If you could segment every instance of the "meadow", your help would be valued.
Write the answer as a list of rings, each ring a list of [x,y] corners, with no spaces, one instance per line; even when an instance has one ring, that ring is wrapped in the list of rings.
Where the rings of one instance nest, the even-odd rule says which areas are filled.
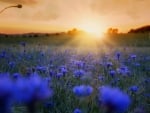
[[[129,34],[111,35],[101,39],[87,37],[73,36],[65,34],[57,35],[38,37],[19,37],[15,36],[11,37],[0,37],[0,113],[76,113],[150,113],[150,42],[150,38],[148,34]]]

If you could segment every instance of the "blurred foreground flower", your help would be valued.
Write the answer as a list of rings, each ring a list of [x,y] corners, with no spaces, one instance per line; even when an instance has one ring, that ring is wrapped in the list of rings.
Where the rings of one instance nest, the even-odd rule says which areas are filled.
[[[10,113],[11,111],[12,96],[13,88],[11,80],[6,76],[5,78],[5,74],[1,74],[0,77],[0,113]]]
[[[9,73],[0,73],[0,113],[11,113],[11,108],[13,103],[15,102],[15,104],[21,104],[26,105],[27,109],[28,109],[28,113],[35,113],[36,108],[36,104],[39,103],[52,96],[53,92],[52,90],[49,86],[49,81],[43,77],[41,77],[36,73],[33,74],[27,77],[20,77],[22,76],[18,73],[13,74],[13,77],[10,76]]]
[[[82,113],[82,111],[80,109],[76,108],[73,113]]]
[[[16,103],[21,103],[26,105],[28,109],[29,113],[35,113],[36,107],[36,103],[39,102],[43,101],[43,100],[47,99],[52,96],[52,90],[49,88],[48,83],[46,80],[47,79],[42,78],[37,74],[36,73],[32,75],[28,78],[21,78],[16,81],[15,86],[14,96],[16,101],[18,102]]]
[[[106,107],[107,111],[106,113],[120,113],[125,112],[128,108],[131,102],[129,96],[121,91],[121,90],[117,88],[113,88],[106,86],[102,86],[104,87],[100,87],[99,92],[100,92],[99,97],[99,99],[100,103]]]

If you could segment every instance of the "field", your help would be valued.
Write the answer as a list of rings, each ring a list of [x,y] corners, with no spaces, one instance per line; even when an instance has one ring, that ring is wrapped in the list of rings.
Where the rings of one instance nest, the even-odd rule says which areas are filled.
[[[122,34],[100,39],[87,37],[81,38],[79,35],[78,37],[62,34],[63,35],[58,35],[39,37],[0,37],[0,78],[1,76],[0,85],[0,113],[10,113],[11,110],[14,113],[55,113],[150,113],[150,41],[150,37],[146,34]],[[5,91],[3,87],[5,87]]]

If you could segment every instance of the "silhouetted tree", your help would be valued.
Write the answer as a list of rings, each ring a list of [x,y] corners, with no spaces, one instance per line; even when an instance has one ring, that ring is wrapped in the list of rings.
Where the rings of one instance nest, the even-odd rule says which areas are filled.
[[[116,28],[110,28],[107,30],[107,34],[118,34],[118,29]]]
[[[144,26],[139,28],[134,29],[130,29],[128,33],[143,33],[150,32],[150,25],[146,25],[148,26]]]

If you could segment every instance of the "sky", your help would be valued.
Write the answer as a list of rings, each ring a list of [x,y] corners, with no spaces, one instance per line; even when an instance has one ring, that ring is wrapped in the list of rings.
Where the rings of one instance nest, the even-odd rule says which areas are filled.
[[[0,10],[8,6],[19,4],[23,4],[23,8],[19,9],[17,8],[13,8],[5,10],[4,12],[0,14],[0,32],[11,33],[34,32],[50,32],[65,31],[72,28],[85,29],[83,28],[92,26],[90,27],[93,29],[97,27],[101,32],[105,32],[109,27],[119,28],[120,33],[121,32],[127,32],[130,28],[134,28],[149,24],[150,24],[150,16],[149,14],[150,0],[0,0]]]

